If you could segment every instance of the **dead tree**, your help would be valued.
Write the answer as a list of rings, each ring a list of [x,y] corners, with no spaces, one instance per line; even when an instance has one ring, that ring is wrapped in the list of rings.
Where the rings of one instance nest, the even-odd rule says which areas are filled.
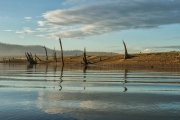
[[[43,61],[38,57],[35,53],[35,59],[36,57],[39,61]]]
[[[33,58],[32,54],[30,52],[30,57]]]
[[[32,54],[30,52],[30,55],[27,51],[28,60],[30,64],[36,64],[37,63],[33,58]]]
[[[27,60],[28,61],[30,61],[30,57],[29,57],[28,53],[25,53]]]
[[[57,60],[55,48],[54,49],[53,54],[53,58],[56,63],[57,61]]]
[[[87,65],[88,63],[88,62],[86,58],[86,46],[84,49],[83,58],[84,64]]]
[[[63,67],[64,65],[63,52],[62,45],[60,37],[59,40],[61,51],[61,63]]]
[[[128,54],[125,42],[122,40],[123,42],[125,52],[124,59],[126,59],[130,58],[130,55]]]
[[[27,51],[27,53],[25,53],[27,60],[30,64],[37,64],[37,63],[33,58],[31,52],[30,55]]]
[[[47,50],[45,46],[43,48],[45,49],[46,55],[46,60],[48,60]]]
[[[26,52],[25,51],[25,55],[27,59],[28,62],[29,60],[29,58]]]

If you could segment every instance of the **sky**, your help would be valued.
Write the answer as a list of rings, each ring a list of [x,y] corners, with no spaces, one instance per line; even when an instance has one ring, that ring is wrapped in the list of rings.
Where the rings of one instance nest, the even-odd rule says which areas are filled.
[[[139,53],[176,51],[180,51],[180,33],[179,35],[180,27],[180,0],[0,0],[0,42],[3,43],[25,45],[41,45],[53,49],[60,49],[58,38],[61,38],[64,50],[83,50],[85,46],[87,51],[110,52],[123,53],[124,51],[122,40],[125,42],[129,53]]]

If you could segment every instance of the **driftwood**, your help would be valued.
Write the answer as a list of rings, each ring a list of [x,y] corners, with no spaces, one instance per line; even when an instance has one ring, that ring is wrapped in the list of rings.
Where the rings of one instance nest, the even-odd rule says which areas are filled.
[[[47,50],[45,46],[43,48],[45,49],[46,55],[46,60],[48,60]]]
[[[63,67],[64,65],[63,52],[62,45],[60,37],[59,40],[61,51],[61,63]]]
[[[83,58],[84,64],[87,65],[88,63],[88,62],[86,58],[86,46],[84,49]]]
[[[123,42],[125,52],[124,59],[126,59],[130,58],[130,55],[128,54],[125,42],[122,40]]]
[[[27,53],[25,53],[27,60],[30,64],[37,64],[37,63],[33,58],[32,54],[30,52],[30,55],[27,51]]]

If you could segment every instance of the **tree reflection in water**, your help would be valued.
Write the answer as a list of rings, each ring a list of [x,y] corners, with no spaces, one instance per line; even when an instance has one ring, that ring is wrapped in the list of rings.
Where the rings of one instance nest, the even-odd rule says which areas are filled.
[[[86,78],[86,69],[87,71],[88,66],[86,64],[83,69],[84,77],[85,78]],[[83,82],[86,82],[86,79],[85,80],[84,78]],[[84,89],[85,91],[85,86]]]
[[[62,89],[61,83],[63,82],[63,78],[62,80],[63,76],[63,73],[64,65],[62,65],[61,68],[60,80],[59,87],[60,87],[59,91],[63,90]]]
[[[124,83],[123,82],[124,91],[125,92],[128,90],[127,87],[124,86],[125,84],[126,83],[127,83],[126,77],[127,79],[127,74],[128,70],[126,68],[124,71]]]

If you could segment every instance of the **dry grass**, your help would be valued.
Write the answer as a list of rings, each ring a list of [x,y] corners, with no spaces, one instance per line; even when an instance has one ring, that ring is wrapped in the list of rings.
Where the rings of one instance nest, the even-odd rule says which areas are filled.
[[[165,53],[157,53],[139,54],[131,54],[132,58],[131,58],[124,60],[124,56],[123,54],[109,55],[87,55],[87,60],[91,63],[90,65],[110,66],[123,67],[148,67],[152,68],[165,67],[180,67],[180,54],[177,52],[169,52]],[[83,55],[81,56],[66,56],[64,57],[64,61],[65,65],[71,65],[69,64],[79,65],[83,63]],[[3,61],[1,58],[0,61],[1,63],[4,62],[22,63],[27,62],[25,58],[16,58],[12,59],[7,59]],[[44,63],[54,63],[56,62],[53,62],[53,58],[51,57],[50,56],[48,61],[45,60],[45,57],[41,57],[39,58],[43,61],[37,61],[39,64]],[[58,62],[56,63],[60,64],[61,64],[61,59],[59,56],[57,59]],[[100,58],[101,56],[101,60]]]

